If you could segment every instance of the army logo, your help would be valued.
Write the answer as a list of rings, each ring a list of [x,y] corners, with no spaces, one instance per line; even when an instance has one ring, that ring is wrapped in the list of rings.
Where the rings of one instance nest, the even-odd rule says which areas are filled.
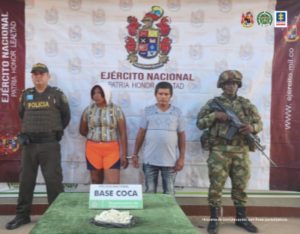
[[[50,40],[45,42],[45,52],[49,57],[56,56],[58,52],[58,47],[57,42],[53,39]]]
[[[254,23],[254,21],[253,14],[249,11],[244,14],[242,14],[241,23],[243,27],[248,28],[252,27]]]
[[[99,8],[99,9],[94,10],[92,13],[92,17],[94,25],[101,25],[105,22],[105,18],[106,18],[104,10]]]
[[[81,71],[81,59],[77,57],[76,57],[72,59],[69,59],[68,64],[69,69],[70,73],[75,74],[80,73]]]
[[[226,12],[230,12],[232,8],[232,1],[230,0],[219,0],[218,3],[218,4],[220,11],[226,13]]]
[[[167,3],[168,8],[173,11],[178,11],[180,8],[181,7],[180,0],[168,0]]]
[[[17,136],[11,136],[7,134],[3,135],[0,135],[0,156],[9,155],[10,155],[14,153],[19,149],[19,144],[17,140]]]
[[[82,0],[69,0],[68,4],[70,9],[75,11],[80,10],[82,2]]]
[[[202,10],[198,10],[191,13],[191,24],[194,26],[198,27],[202,27],[204,23],[205,17],[204,11]]]
[[[153,6],[150,12],[146,13],[141,21],[143,24],[139,23],[136,17],[132,16],[128,16],[127,20],[129,24],[127,27],[129,36],[126,37],[126,43],[125,47],[128,53],[128,59],[130,63],[139,68],[146,69],[153,69],[161,67],[169,60],[168,56],[167,56],[170,51],[171,47],[171,40],[168,36],[171,29],[169,25],[170,21],[169,17],[163,17],[164,12],[162,8],[158,6]],[[154,22],[158,21],[160,19],[159,23],[154,24]],[[140,59],[142,62],[137,61]]]
[[[263,26],[270,26],[272,23],[273,19],[272,14],[268,13],[270,12],[264,11],[262,12],[260,12],[257,16],[257,21],[258,25]]]
[[[51,9],[46,9],[45,14],[45,19],[48,24],[57,24],[58,20],[59,17],[57,8],[53,7],[49,8]]]
[[[300,15],[297,16],[296,15],[292,23],[286,28],[288,29],[284,31],[284,38],[286,42],[294,42],[299,40],[300,32]]]
[[[286,42],[294,42],[299,40],[300,33],[299,29],[299,25],[290,25],[292,26],[288,26],[286,33],[284,37]]]
[[[119,5],[122,10],[129,10],[131,9],[133,4],[132,0],[120,0]]]

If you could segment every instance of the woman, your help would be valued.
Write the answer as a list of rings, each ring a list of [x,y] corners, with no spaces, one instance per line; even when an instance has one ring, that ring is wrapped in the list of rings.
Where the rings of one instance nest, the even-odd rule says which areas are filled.
[[[91,96],[93,103],[86,107],[82,115],[80,123],[80,128],[79,130],[81,135],[87,137],[85,153],[86,151],[87,168],[90,170],[91,180],[93,184],[100,184],[104,182],[108,184],[120,184],[120,167],[127,168],[128,164],[127,155],[127,138],[125,117],[120,107],[111,102],[111,91],[109,87],[103,84],[99,85],[97,83],[91,90]],[[120,158],[120,147],[122,153]]]

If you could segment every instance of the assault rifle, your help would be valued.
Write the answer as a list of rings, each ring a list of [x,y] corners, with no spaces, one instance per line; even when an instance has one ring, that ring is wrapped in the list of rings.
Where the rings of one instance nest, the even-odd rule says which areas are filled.
[[[239,128],[243,126],[244,125],[240,120],[239,118],[233,110],[229,108],[224,106],[217,98],[214,98],[210,106],[214,110],[223,112],[228,116],[230,123],[229,122],[230,126],[229,129],[226,134],[225,137],[226,140],[232,140],[233,136],[238,132]],[[274,167],[277,167],[276,163],[270,158],[268,157],[264,151],[266,147],[260,144],[260,139],[255,135],[251,133],[250,133],[246,135],[247,140],[248,140],[253,144],[254,144],[257,149],[267,158]]]

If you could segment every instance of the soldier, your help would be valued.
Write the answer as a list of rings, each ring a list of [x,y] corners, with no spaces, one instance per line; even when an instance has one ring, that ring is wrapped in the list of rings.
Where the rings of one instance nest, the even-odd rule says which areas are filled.
[[[59,193],[63,192],[61,160],[60,146],[59,142],[63,134],[63,132],[70,120],[70,110],[67,99],[61,90],[55,87],[50,87],[48,84],[50,77],[47,66],[40,63],[34,64],[31,71],[32,75],[32,79],[34,86],[23,91],[20,98],[19,109],[19,115],[21,120],[22,126],[21,134],[19,136],[19,141],[23,145],[22,152],[19,194],[16,212],[16,217],[11,221],[6,224],[6,229],[12,230],[17,228],[22,225],[30,222],[30,212],[39,164],[41,166],[41,170],[44,177],[47,189],[48,200],[49,206],[55,199]]]
[[[252,144],[248,141],[246,136],[251,133],[256,134],[262,130],[262,124],[260,116],[255,106],[249,100],[237,95],[238,88],[242,87],[242,75],[239,71],[233,70],[227,70],[220,74],[217,87],[222,88],[223,92],[221,96],[217,97],[208,101],[206,105],[202,108],[198,114],[197,121],[197,127],[202,130],[207,128],[201,138],[202,146],[209,150],[209,157],[207,161],[208,167],[210,184],[209,189],[208,198],[211,214],[211,218],[207,228],[209,233],[214,234],[218,232],[218,214],[221,206],[222,190],[229,175],[232,185],[232,189],[231,196],[236,208],[236,225],[243,228],[249,232],[257,233],[258,229],[247,219],[245,205],[247,201],[247,195],[245,191],[250,175],[249,149],[253,150]],[[226,139],[226,134],[229,128],[229,117],[224,112],[215,110],[212,106],[215,98],[227,108],[228,107],[235,112],[243,124],[238,130],[231,140]]]

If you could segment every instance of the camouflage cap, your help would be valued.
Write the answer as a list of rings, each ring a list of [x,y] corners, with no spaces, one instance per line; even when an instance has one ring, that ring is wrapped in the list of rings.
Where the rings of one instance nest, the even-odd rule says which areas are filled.
[[[48,68],[45,64],[39,63],[37,63],[33,65],[31,71],[31,73],[39,72],[43,73],[47,73],[49,72]]]
[[[222,88],[222,85],[228,81],[234,81],[238,83],[238,85],[239,89],[242,85],[242,75],[239,71],[235,70],[226,70],[221,73],[218,80],[217,85],[218,88]]]

